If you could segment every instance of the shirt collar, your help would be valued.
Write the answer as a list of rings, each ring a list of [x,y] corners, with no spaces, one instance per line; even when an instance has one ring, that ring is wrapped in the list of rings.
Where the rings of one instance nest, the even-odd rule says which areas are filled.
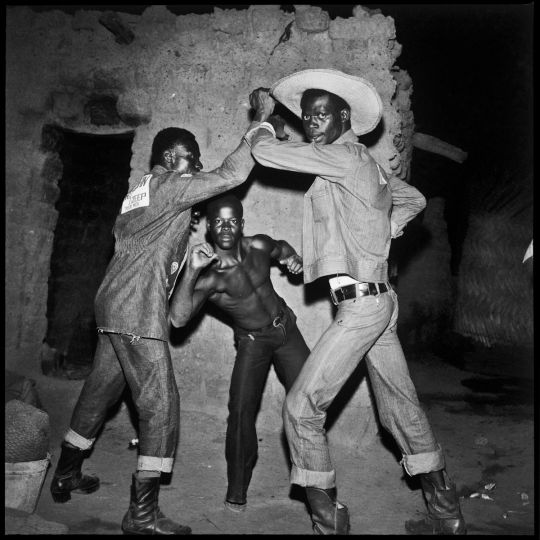
[[[358,142],[358,138],[356,134],[354,133],[352,129],[350,129],[345,132],[337,139],[331,144],[342,144],[346,142]]]

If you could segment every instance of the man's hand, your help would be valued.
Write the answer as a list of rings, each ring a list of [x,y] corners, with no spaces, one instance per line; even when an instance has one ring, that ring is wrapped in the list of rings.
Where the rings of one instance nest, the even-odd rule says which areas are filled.
[[[303,262],[302,257],[297,254],[293,254],[283,259],[279,260],[279,264],[285,265],[290,273],[295,274],[302,272],[303,266]]]
[[[213,248],[210,244],[205,242],[200,244],[193,245],[190,249],[189,261],[190,267],[194,270],[199,270],[210,265],[214,261],[219,260],[219,256],[214,252]]]
[[[398,226],[395,222],[391,220],[390,225],[391,223],[391,239],[397,238],[403,235],[403,230],[398,231]]]
[[[190,222],[190,229],[192,232],[196,232],[197,228],[198,223],[199,225],[201,212],[192,210]]]
[[[289,140],[289,135],[285,131],[284,126],[285,128],[285,122],[281,116],[277,115],[271,115],[267,120],[274,128],[276,134],[276,138],[282,140]]]
[[[256,90],[252,91],[249,97],[251,107],[255,110],[255,114],[253,120],[261,122],[266,121],[273,112],[275,104],[275,100],[270,96],[268,88],[257,88]]]

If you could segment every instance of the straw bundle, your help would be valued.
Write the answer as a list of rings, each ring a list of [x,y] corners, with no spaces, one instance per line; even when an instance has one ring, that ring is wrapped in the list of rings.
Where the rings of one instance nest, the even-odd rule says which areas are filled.
[[[469,336],[486,346],[497,344],[516,345],[526,345],[533,342],[533,305],[532,282],[522,263],[523,255],[532,236],[531,210],[532,206],[532,194],[529,188],[530,177],[523,176],[512,182],[507,173],[495,170],[483,184],[479,184],[473,193],[468,233],[464,243],[458,283],[458,293],[454,318],[454,330],[463,335]]]

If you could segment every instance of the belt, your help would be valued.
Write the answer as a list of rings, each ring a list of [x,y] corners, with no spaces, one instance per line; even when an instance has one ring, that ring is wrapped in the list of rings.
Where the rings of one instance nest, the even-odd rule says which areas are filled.
[[[282,308],[278,314],[272,321],[271,323],[265,326],[255,329],[245,329],[241,327],[237,327],[242,330],[248,332],[252,332],[263,331],[281,325],[283,326],[285,322],[285,312]]]
[[[389,291],[391,288],[390,284],[386,282],[380,283],[363,282],[349,285],[336,289],[330,289],[330,293],[332,301],[335,305],[345,300],[368,295],[377,295]]]

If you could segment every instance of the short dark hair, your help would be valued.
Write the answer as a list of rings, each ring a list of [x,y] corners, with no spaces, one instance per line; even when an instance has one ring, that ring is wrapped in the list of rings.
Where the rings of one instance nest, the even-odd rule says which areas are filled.
[[[239,198],[232,194],[229,194],[213,199],[207,204],[206,209],[206,215],[209,216],[216,214],[222,207],[226,206],[230,206],[236,210],[240,218],[244,217],[243,216],[243,206]]]
[[[151,167],[162,162],[164,152],[173,149],[175,145],[179,144],[184,145],[186,149],[194,154],[200,154],[198,145],[194,134],[185,129],[176,127],[168,127],[158,132],[153,141],[151,152]]]
[[[332,104],[336,107],[338,112],[344,109],[349,111],[351,110],[350,106],[344,99],[337,95],[333,93],[323,89],[310,88],[305,90],[301,98],[300,105],[302,110],[304,110],[305,101],[308,99],[318,98],[327,95],[330,97]]]

